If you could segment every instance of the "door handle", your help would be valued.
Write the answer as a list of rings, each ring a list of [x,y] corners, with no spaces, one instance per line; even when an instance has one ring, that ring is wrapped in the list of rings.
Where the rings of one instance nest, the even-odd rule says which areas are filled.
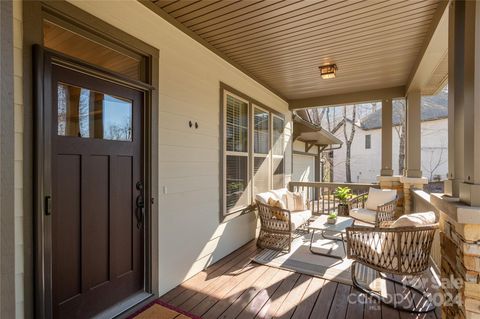
[[[139,192],[139,193],[136,198],[136,209],[135,213],[137,221],[137,226],[138,230],[143,228],[144,220],[144,209],[145,205],[144,196],[144,188],[143,181],[138,181],[136,184],[136,188]]]

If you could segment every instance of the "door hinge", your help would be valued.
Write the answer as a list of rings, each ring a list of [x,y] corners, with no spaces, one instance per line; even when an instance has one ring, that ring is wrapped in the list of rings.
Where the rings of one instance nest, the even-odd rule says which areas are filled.
[[[51,196],[47,195],[44,200],[44,210],[46,216],[51,215],[52,211]]]

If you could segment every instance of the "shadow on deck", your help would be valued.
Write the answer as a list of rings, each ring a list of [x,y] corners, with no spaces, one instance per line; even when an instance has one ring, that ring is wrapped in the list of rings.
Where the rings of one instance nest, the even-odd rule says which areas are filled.
[[[258,252],[253,240],[237,250],[162,296],[160,300],[190,313],[206,319],[227,318],[293,318],[297,319],[348,318],[362,319],[375,318],[386,318],[391,319],[410,318],[441,319],[440,309],[426,314],[412,314],[398,311],[380,304],[373,300],[366,300],[354,287],[332,281],[254,263],[249,260]],[[399,292],[403,287],[392,285],[389,289]],[[363,302],[354,302],[358,300]]]

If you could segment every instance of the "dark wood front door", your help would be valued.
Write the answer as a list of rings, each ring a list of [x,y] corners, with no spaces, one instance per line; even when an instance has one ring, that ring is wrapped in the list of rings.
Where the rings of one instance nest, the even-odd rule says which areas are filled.
[[[52,313],[54,318],[89,318],[144,290],[144,265],[143,184],[143,92],[101,78],[88,75],[53,63],[51,70],[51,173],[51,265]]]

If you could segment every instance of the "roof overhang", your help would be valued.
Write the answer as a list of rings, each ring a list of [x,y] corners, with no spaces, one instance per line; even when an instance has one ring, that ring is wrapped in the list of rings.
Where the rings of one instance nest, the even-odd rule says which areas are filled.
[[[447,84],[448,76],[448,21],[449,11],[448,9],[450,1],[441,1],[435,13],[426,41],[410,75],[406,87],[406,93],[413,91],[419,91],[424,95],[434,95]]]
[[[294,114],[293,119],[293,134],[294,140],[296,140],[313,145],[324,147],[332,145],[341,145],[344,143],[331,133],[319,126],[313,124],[303,119],[298,115]]]

